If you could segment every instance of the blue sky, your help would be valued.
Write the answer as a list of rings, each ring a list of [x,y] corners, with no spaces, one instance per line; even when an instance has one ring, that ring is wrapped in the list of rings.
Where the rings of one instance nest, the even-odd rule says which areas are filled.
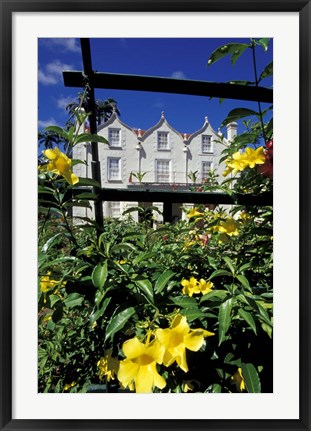
[[[100,72],[123,73],[200,80],[216,82],[224,82],[232,80],[247,80],[254,81],[254,74],[251,51],[247,49],[233,67],[229,55],[210,66],[206,66],[208,59],[213,51],[220,46],[232,42],[249,42],[249,39],[184,38],[99,38],[90,40],[93,69]],[[210,99],[205,97],[146,92],[109,90],[95,90],[95,99],[115,98],[121,114],[120,119],[129,126],[146,130],[158,122],[163,111],[168,122],[181,133],[193,133],[203,126],[206,115],[215,131],[232,108],[247,107],[258,111],[258,103],[226,99],[221,104],[218,99]],[[79,39],[41,38],[38,42],[38,124],[39,131],[49,125],[64,126],[68,117],[65,106],[76,98],[80,88],[68,88],[63,85],[62,70],[82,70],[82,59]],[[273,59],[273,48],[271,39],[267,53],[260,46],[256,50],[257,69],[259,76],[264,67]],[[262,85],[272,88],[272,79],[263,80]],[[238,132],[242,132],[243,126],[239,124]],[[269,105],[262,104],[263,109]]]

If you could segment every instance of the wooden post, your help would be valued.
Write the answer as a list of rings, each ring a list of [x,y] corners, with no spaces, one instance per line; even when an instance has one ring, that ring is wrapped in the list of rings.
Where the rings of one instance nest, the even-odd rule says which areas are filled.
[[[91,134],[97,134],[96,113],[96,108],[94,92],[94,88],[93,77],[94,73],[92,67],[90,44],[89,38],[81,38],[80,40],[82,53],[84,73],[87,78],[89,87],[88,98],[88,110],[91,114],[89,115],[90,131]],[[101,187],[101,179],[100,164],[98,152],[98,142],[91,142],[92,162],[91,161],[92,178],[99,183],[99,187],[94,187],[94,193],[99,194]],[[101,200],[97,199],[94,203],[95,220],[100,229],[102,228],[103,224],[103,208]],[[102,232],[97,228],[97,236]]]

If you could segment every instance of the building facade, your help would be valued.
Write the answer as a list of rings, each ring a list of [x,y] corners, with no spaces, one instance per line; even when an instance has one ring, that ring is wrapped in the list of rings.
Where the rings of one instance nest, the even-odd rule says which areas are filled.
[[[237,132],[237,123],[232,123],[227,126],[227,137],[223,136],[220,131],[216,132],[212,127],[206,116],[201,129],[192,134],[181,133],[173,128],[168,122],[163,111],[160,120],[154,126],[147,130],[135,129],[123,123],[114,112],[109,120],[98,127],[98,135],[105,137],[109,144],[98,144],[101,169],[101,183],[103,188],[130,189],[146,186],[150,189],[158,190],[171,189],[188,190],[190,185],[194,184],[198,186],[207,180],[209,171],[213,169],[220,175],[225,168],[225,164],[219,164],[222,149],[224,148],[221,142],[225,143],[233,139]],[[103,202],[104,217],[121,217],[123,212],[130,207],[138,205],[144,207],[155,206],[162,210],[162,203],[156,202],[113,202]],[[86,165],[79,164],[74,167],[75,174],[81,177],[91,177],[91,143],[75,145],[72,158],[86,160]],[[183,217],[182,207],[192,207],[192,204],[173,204],[173,220],[177,220]],[[83,208],[75,207],[73,216],[92,217],[91,210]],[[161,216],[155,211],[154,216],[161,223]]]

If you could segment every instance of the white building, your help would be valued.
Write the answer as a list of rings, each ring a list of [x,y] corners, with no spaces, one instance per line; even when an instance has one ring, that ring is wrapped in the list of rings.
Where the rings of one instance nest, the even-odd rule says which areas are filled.
[[[121,121],[115,112],[108,121],[98,127],[98,134],[107,139],[110,145],[98,144],[101,169],[101,184],[103,188],[130,189],[146,186],[150,189],[158,190],[169,189],[189,190],[189,186],[193,184],[193,176],[197,186],[204,183],[210,170],[215,168],[219,175],[225,168],[224,164],[219,165],[219,160],[224,146],[219,142],[227,142],[234,138],[237,132],[237,123],[232,123],[227,126],[227,138],[223,137],[221,133],[214,130],[206,117],[201,129],[192,134],[181,133],[173,128],[167,121],[163,111],[159,122],[146,131],[132,128]],[[91,177],[91,143],[75,145],[72,158],[86,160],[87,165],[78,164],[74,168],[75,173],[81,177]],[[104,217],[120,217],[126,208],[139,205],[145,207],[153,205],[162,210],[162,203],[154,202],[103,202]],[[173,204],[173,220],[181,219],[183,213],[180,204]],[[84,208],[74,207],[74,215],[92,217],[91,211]],[[154,213],[160,222],[162,218]]]

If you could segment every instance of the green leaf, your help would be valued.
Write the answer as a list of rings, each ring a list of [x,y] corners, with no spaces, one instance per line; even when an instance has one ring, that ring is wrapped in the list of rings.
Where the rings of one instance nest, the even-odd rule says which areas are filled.
[[[112,298],[110,297],[109,297],[105,299],[101,308],[96,311],[93,310],[92,314],[90,316],[90,323],[92,324],[96,321],[101,317],[102,317],[106,310],[106,309],[110,302]]]
[[[238,269],[239,272],[242,272],[246,270],[247,269],[253,268],[251,267],[253,266],[252,263],[247,262],[249,263],[244,264],[240,267]]]
[[[266,324],[267,323],[262,323],[261,326],[263,330],[267,333],[270,338],[272,338],[272,327]]]
[[[221,127],[225,126],[230,123],[239,120],[239,119],[251,116],[256,116],[260,117],[260,114],[253,110],[246,108],[236,108],[232,110],[231,110],[225,120],[222,121]]]
[[[247,363],[249,364],[242,363],[241,366],[242,370],[242,374],[245,382],[246,388],[249,393],[260,393],[261,391],[261,385],[259,376],[256,369],[253,364]]]
[[[227,44],[217,48],[211,55],[209,58],[207,65],[209,66],[213,64],[228,55],[231,55],[231,60],[232,64],[236,64],[235,63],[239,57],[247,48],[251,47],[251,45],[249,44],[233,43],[229,43]]]
[[[225,299],[228,294],[229,293],[225,290],[214,290],[202,296],[200,300],[200,303],[210,300],[216,297],[217,298],[222,300]]]
[[[179,297],[170,298],[173,302],[176,305],[183,308],[189,308],[197,306],[197,301],[195,298],[186,296],[177,296]]]
[[[261,81],[263,79],[264,79],[273,75],[273,62],[270,62],[265,68],[262,72],[259,79]]]
[[[152,284],[151,283],[148,279],[144,279],[140,280],[135,279],[134,282],[139,289],[139,290],[143,292],[144,294],[149,300],[152,304],[154,303],[153,290]]]
[[[240,274],[236,276],[238,277],[237,278],[240,282],[243,287],[251,292],[252,292],[252,290],[248,280],[244,275]]]
[[[241,308],[238,311],[238,313],[249,325],[256,335],[257,335],[256,325],[253,317],[251,313],[248,312]]]
[[[68,297],[64,300],[64,304],[69,308],[72,308],[78,306],[79,306],[83,303],[84,297],[77,293],[72,293],[68,295]]]
[[[67,141],[69,141],[68,133],[63,129],[61,127],[55,126],[49,126],[44,129],[45,131],[49,131],[53,132],[57,134],[63,138]]]
[[[219,310],[218,316],[219,328],[219,345],[224,339],[224,337],[229,328],[231,324],[231,314],[233,302],[233,298],[230,298],[222,304],[220,305]]]
[[[262,38],[257,40],[256,39],[256,43],[262,46],[265,52],[266,51],[268,50],[268,48],[270,42],[270,38]]]
[[[156,293],[160,293],[165,287],[170,279],[175,275],[175,272],[174,272],[170,270],[167,270],[163,272],[157,280],[155,284],[155,291]]]
[[[105,263],[100,263],[96,265],[92,273],[92,281],[95,287],[102,289],[104,286],[107,279],[108,274],[108,270],[107,261],[103,262]]]
[[[109,143],[104,137],[97,135],[87,133],[83,133],[78,136],[74,144],[75,145],[84,142],[96,142],[100,143],[109,144]]]
[[[97,197],[97,195],[93,193],[87,192],[82,193],[78,194],[74,197],[79,200],[80,199],[86,199],[95,200]]]
[[[85,160],[75,159],[71,159],[71,165],[72,167],[78,165],[78,164],[82,164],[87,165],[86,161]]]
[[[60,301],[60,297],[56,295],[53,295],[53,294],[49,296],[50,304],[50,305],[52,308],[55,304],[56,303],[59,301]]]
[[[143,261],[146,261],[155,256],[156,256],[156,253],[154,252],[145,252],[147,253],[142,253],[137,256],[133,261],[133,265],[137,265],[139,263]]]
[[[130,307],[126,309],[117,314],[112,318],[107,326],[105,337],[105,341],[109,340],[110,339],[112,340],[114,335],[123,328],[130,318],[136,313],[134,307]]]
[[[205,313],[201,311],[198,307],[194,308],[183,308],[180,312],[180,314],[186,317],[188,322],[191,322],[197,319],[199,319],[205,317]]]
[[[237,48],[233,50],[231,57],[231,59],[232,65],[236,65],[235,64],[238,59],[244,52],[249,46],[248,44],[242,45],[244,44],[240,44]]]
[[[222,391],[222,386],[219,384],[213,384],[208,387],[208,389],[204,392],[213,393],[221,393]]]
[[[273,116],[268,123],[265,130],[267,138],[270,139],[272,138],[273,134]]]
[[[134,245],[130,243],[119,243],[121,244],[114,245],[111,249],[111,253],[116,252],[122,250],[124,250],[135,251],[136,249]]]
[[[66,256],[68,257],[64,257],[58,258],[43,264],[40,268],[40,272],[41,272],[46,268],[52,268],[53,266],[67,262],[73,262],[71,263],[78,262],[79,260],[78,258],[72,257]]]
[[[235,271],[233,262],[232,261],[228,256],[224,256],[223,259],[225,261],[233,276],[235,275]]]
[[[71,234],[67,233],[60,232],[50,238],[46,242],[42,247],[41,250],[43,253],[47,253],[47,252],[51,246],[52,247],[57,241],[56,240],[61,236],[71,236],[69,235]]]
[[[100,188],[100,183],[97,181],[93,179],[89,178],[79,177],[79,181],[78,185],[81,186],[89,186],[96,187]]]
[[[231,273],[225,270],[223,270],[219,269],[221,270],[216,270],[212,273],[208,279],[209,280],[210,280],[216,277],[221,276],[227,276],[231,277],[232,275]]]

